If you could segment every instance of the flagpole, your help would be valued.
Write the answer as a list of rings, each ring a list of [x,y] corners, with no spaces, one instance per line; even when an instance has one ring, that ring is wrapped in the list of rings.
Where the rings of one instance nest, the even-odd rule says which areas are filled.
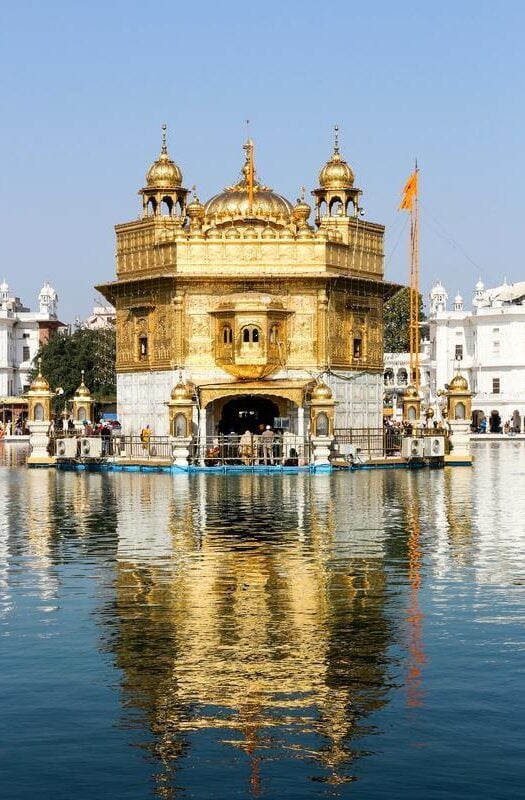
[[[409,335],[410,349],[410,379],[418,392],[420,383],[419,368],[419,215],[418,176],[419,172],[416,160],[415,173],[416,178],[414,198],[410,208],[410,327]]]

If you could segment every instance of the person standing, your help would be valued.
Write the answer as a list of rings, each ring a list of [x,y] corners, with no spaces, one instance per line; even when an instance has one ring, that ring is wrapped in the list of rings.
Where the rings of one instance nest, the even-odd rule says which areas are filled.
[[[250,465],[253,454],[253,440],[251,432],[247,429],[244,434],[240,437],[239,448],[239,454],[244,465],[246,466]]]
[[[274,433],[268,424],[261,436],[262,444],[263,455],[263,459],[265,466],[268,462],[272,465],[274,464],[273,453]]]
[[[140,437],[142,445],[143,450],[148,450],[151,433],[150,428],[148,423],[141,431]]]

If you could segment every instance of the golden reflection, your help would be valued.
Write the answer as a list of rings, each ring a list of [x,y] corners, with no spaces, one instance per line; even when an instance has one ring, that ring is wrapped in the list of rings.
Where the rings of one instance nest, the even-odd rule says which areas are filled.
[[[420,540],[421,534],[419,501],[417,489],[410,481],[408,495],[409,503],[407,509],[409,570],[410,600],[407,618],[409,625],[409,660],[407,678],[407,705],[411,708],[418,708],[423,706],[423,693],[421,688],[422,670],[426,660],[423,644],[423,626],[424,616],[420,609],[419,596],[421,585],[422,552]]]
[[[118,666],[125,671],[125,690],[132,705],[141,708],[157,738],[155,753],[172,768],[191,732],[201,729],[222,730],[222,744],[242,750],[250,760],[250,792],[255,795],[261,790],[261,760],[267,750],[278,748],[282,757],[314,758],[323,774],[316,779],[338,784],[353,778],[345,772],[354,757],[350,742],[362,730],[364,717],[385,703],[385,653],[391,633],[383,614],[385,579],[381,549],[380,498],[373,504],[378,513],[370,532],[371,545],[348,523],[349,481],[314,480],[308,475],[278,477],[247,474],[236,477],[202,476],[166,484],[162,476],[131,476],[120,483],[116,588],[120,631],[116,648]],[[317,743],[313,749],[297,742],[313,733]],[[346,512],[346,521],[336,519]]]

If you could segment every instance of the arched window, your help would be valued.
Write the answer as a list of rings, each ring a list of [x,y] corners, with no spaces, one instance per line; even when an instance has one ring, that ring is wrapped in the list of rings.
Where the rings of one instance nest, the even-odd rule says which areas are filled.
[[[323,411],[317,415],[316,420],[316,436],[328,436],[329,430],[329,422],[328,417]]]
[[[155,198],[150,198],[147,204],[147,211],[148,215],[155,215],[157,207],[157,204]]]
[[[178,438],[187,437],[187,420],[185,414],[180,413],[175,416],[173,423],[173,435]]]
[[[461,402],[458,402],[455,407],[455,419],[460,420],[461,420],[465,419],[465,413],[466,411],[465,404]]]
[[[82,421],[86,419],[87,419],[85,407],[81,406],[78,409],[78,421]]]
[[[279,329],[278,325],[272,325],[270,332],[269,338],[270,344],[275,345],[277,345],[279,340]]]
[[[139,354],[140,358],[148,358],[148,337],[144,334],[139,335]]]
[[[42,404],[41,403],[37,403],[34,407],[34,420],[37,421],[43,421],[44,419],[44,408]]]
[[[408,411],[408,420],[412,422],[416,420],[416,410],[414,406],[409,406]]]
[[[253,325],[249,325],[242,329],[242,340],[243,344],[258,344],[260,341],[260,331],[258,327]]]
[[[230,326],[226,325],[223,329],[223,343],[226,344],[231,344],[232,342],[232,330]]]
[[[164,216],[171,216],[173,211],[173,201],[171,197],[167,196],[162,198],[161,205],[161,214]]]
[[[329,216],[334,217],[343,215],[343,205],[340,198],[335,197],[331,200],[329,208]]]
[[[402,368],[398,371],[397,377],[397,381],[398,385],[402,386],[407,385],[408,381],[408,374],[406,369]]]

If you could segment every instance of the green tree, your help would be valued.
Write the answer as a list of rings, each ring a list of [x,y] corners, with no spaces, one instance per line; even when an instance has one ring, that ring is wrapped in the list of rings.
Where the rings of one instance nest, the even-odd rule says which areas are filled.
[[[59,387],[63,388],[63,394],[56,397],[54,412],[61,411],[66,401],[72,398],[81,381],[81,371],[84,370],[84,380],[95,400],[104,397],[116,395],[115,360],[115,328],[112,326],[95,330],[78,327],[73,331],[59,331],[50,337],[49,341],[40,348],[35,360],[42,358],[42,372],[53,390]],[[36,373],[36,367],[33,371],[33,378]]]
[[[408,352],[410,348],[410,338],[409,334],[410,320],[410,291],[408,287],[405,287],[385,304],[384,309],[384,351],[396,353],[401,352]],[[426,317],[423,306],[423,299],[421,294],[419,294],[419,317],[420,321],[424,321]]]

